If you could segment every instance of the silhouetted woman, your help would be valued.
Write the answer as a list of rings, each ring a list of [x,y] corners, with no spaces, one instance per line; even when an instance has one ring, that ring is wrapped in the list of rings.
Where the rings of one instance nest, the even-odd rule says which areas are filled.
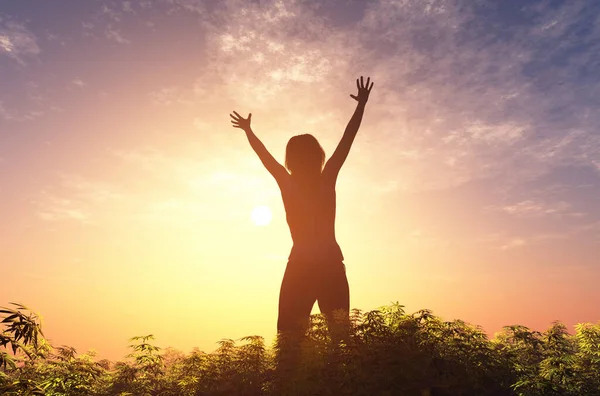
[[[334,320],[347,321],[349,310],[349,289],[342,252],[335,238],[336,195],[335,186],[339,171],[346,159],[360,125],[368,98],[373,85],[368,77],[365,85],[362,75],[357,81],[358,94],[350,96],[358,102],[356,109],[345,130],[343,136],[331,158],[325,164],[325,153],[316,139],[308,133],[290,138],[286,148],[285,168],[275,160],[251,129],[251,112],[246,119],[234,111],[231,115],[233,126],[244,130],[250,144],[266,168],[274,177],[279,185],[293,242],[292,248],[281,286],[279,302],[278,331],[282,333],[300,334],[305,331],[314,302],[318,301],[321,312],[325,314],[331,331]]]

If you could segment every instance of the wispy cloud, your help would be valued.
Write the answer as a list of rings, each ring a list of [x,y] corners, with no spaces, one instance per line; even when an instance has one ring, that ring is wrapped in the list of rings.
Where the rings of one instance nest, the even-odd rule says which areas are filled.
[[[131,21],[132,16],[136,16],[137,13],[135,9],[142,6],[142,3],[147,3],[142,1],[136,2],[125,1],[118,5],[114,5],[106,3],[99,3],[99,6],[94,13],[81,22],[82,31],[83,35],[98,38],[104,38],[119,44],[131,44],[131,41],[123,31],[126,30]]]
[[[505,36],[490,42],[485,34],[477,35],[477,18],[469,8],[459,10],[453,2],[374,2],[369,6],[362,23],[365,28],[361,36],[365,45],[381,41],[386,42],[365,53],[376,62],[378,89],[375,95],[384,95],[385,100],[377,102],[381,117],[388,116],[388,121],[374,123],[376,130],[395,130],[394,135],[379,139],[388,147],[414,148],[426,153],[416,160],[389,161],[404,167],[409,174],[404,176],[414,180],[412,188],[443,188],[476,179],[502,176],[511,182],[536,178],[554,167],[574,163],[584,164],[600,147],[594,137],[595,130],[591,124],[574,115],[591,108],[589,102],[577,100],[563,89],[564,85],[578,86],[575,70],[583,65],[567,65],[554,63],[536,67],[541,75],[548,70],[573,71],[558,86],[548,85],[526,73],[540,55],[550,49],[539,44],[539,35],[544,35],[533,17],[531,27],[515,27],[521,38]],[[557,108],[574,110],[572,114],[561,110],[562,120],[555,122]],[[564,5],[570,15],[581,6]],[[570,42],[562,50],[567,57],[568,48],[577,46],[576,42]],[[528,36],[536,36],[537,40],[521,40]],[[368,62],[358,54],[358,63]],[[380,151],[385,156],[382,142]],[[563,23],[575,24],[574,20]]]
[[[105,34],[106,38],[107,38],[116,42],[120,44],[130,44],[131,40],[127,39],[123,34],[121,30],[115,27],[111,24],[110,24],[106,27]]]
[[[90,215],[89,213],[79,208],[74,207],[71,201],[53,197],[46,197],[46,201],[45,203],[46,207],[38,211],[38,215],[42,220],[49,221],[72,220],[86,224],[89,223]]]
[[[112,154],[123,161],[127,166],[134,167],[149,173],[152,177],[170,184],[173,190],[199,197],[205,197],[208,191],[219,199],[234,199],[245,192],[250,195],[254,194],[271,195],[277,191],[266,184],[273,182],[269,177],[265,177],[261,168],[258,178],[256,175],[259,164],[257,159],[250,157],[253,166],[247,166],[248,157],[237,155],[242,166],[232,166],[233,170],[223,169],[222,160],[216,157],[205,158],[199,157],[197,153],[212,147],[209,141],[199,146],[190,145],[189,153],[183,153],[179,151],[175,153],[169,153],[153,147],[143,147],[135,149],[113,151]]]
[[[187,198],[172,198],[164,200],[153,200],[138,208],[136,219],[145,223],[149,223],[154,226],[168,224],[175,227],[192,229],[204,224],[214,222],[230,221],[245,215],[238,210],[233,209],[224,213],[214,210],[214,205],[204,200],[200,200],[189,197]]]
[[[41,51],[34,34],[22,23],[5,17],[0,14],[0,53],[11,58],[25,67],[27,58],[32,58],[38,55]]]
[[[266,183],[272,180],[262,177],[257,177],[247,173],[237,173],[224,170],[219,171],[217,166],[211,166],[195,158],[169,153],[150,147],[111,153],[122,161],[122,165],[132,177],[147,181],[135,186],[129,184],[116,184],[74,174],[57,174],[57,183],[42,190],[33,202],[39,219],[46,221],[72,221],[87,225],[97,225],[122,221],[125,213],[129,224],[144,226],[149,224],[191,229],[207,222],[225,221],[247,217],[249,208],[239,204],[239,196],[244,195],[249,199],[256,194],[255,202],[264,202],[264,197],[273,195],[275,189],[265,188]],[[230,202],[230,208],[226,213],[213,210],[224,202]]]
[[[506,250],[513,249],[524,246],[527,244],[525,240],[520,238],[515,238],[508,241],[503,245],[499,246],[501,250]]]
[[[187,104],[185,105],[193,104],[193,100],[187,95],[189,97],[186,97],[186,93],[181,88],[173,86],[169,86],[153,91],[149,94],[151,101],[155,104],[165,106],[169,106],[177,104]]]
[[[419,229],[415,229],[410,232],[406,237],[406,241],[411,245],[423,248],[436,248],[442,245],[447,245],[451,242],[447,239],[440,238],[431,234],[432,233],[425,232]]]
[[[87,85],[82,79],[78,78],[77,78],[72,81],[71,80],[71,84],[76,86],[77,87],[81,89]]]
[[[372,74],[377,83],[371,106],[366,117],[361,154],[366,162],[382,164],[386,169],[401,173],[396,186],[412,191],[449,188],[476,180],[498,177],[508,184],[536,178],[557,167],[572,164],[596,167],[591,161],[600,154],[600,143],[595,135],[593,105],[569,94],[564,85],[577,86],[575,70],[585,66],[578,61],[571,65],[540,66],[540,75],[551,69],[566,73],[560,86],[545,85],[541,78],[530,76],[527,71],[548,49],[545,44],[551,37],[561,33],[543,17],[539,9],[525,9],[532,17],[532,25],[515,27],[521,36],[507,36],[491,42],[484,33],[478,34],[476,10],[459,6],[454,2],[396,2],[378,1],[369,3],[358,26],[341,27],[330,25],[326,16],[302,3],[269,1],[258,4],[232,1],[217,7],[205,21],[209,28],[208,49],[214,55],[200,80],[223,86],[230,100],[242,104],[259,103],[265,108],[294,107],[304,121],[306,114],[328,108],[341,109],[339,91],[348,85],[349,79],[339,77],[362,73]],[[580,3],[555,14],[562,25],[574,26],[581,9]],[[313,98],[312,105],[292,103],[284,98],[308,95]],[[200,2],[172,3],[194,12],[204,6]],[[570,114],[564,110],[564,119],[554,123],[557,108],[575,110]],[[565,54],[578,43],[568,41],[562,50]],[[342,112],[335,109],[333,118],[339,118]],[[293,113],[285,116],[296,125]],[[521,37],[536,37],[537,41],[525,40]],[[600,37],[600,33],[591,30],[590,35]],[[397,152],[415,153],[406,157]]]
[[[554,216],[563,215],[570,209],[571,205],[566,202],[562,201],[554,203],[550,203],[532,200],[525,200],[513,204],[502,206],[500,209],[507,214],[517,216],[546,216],[550,215]]]
[[[510,233],[493,233],[475,239],[477,243],[490,249],[497,250],[512,250],[526,247],[547,246],[558,241],[564,241],[574,237],[578,233],[573,229],[565,229],[556,232],[548,231],[534,231],[520,235],[510,235]]]
[[[205,55],[196,75],[178,82],[167,79],[145,89],[152,103],[172,108],[193,104],[203,111],[190,124],[203,132],[204,143],[223,154],[232,148],[213,142],[221,121],[216,115],[231,110],[252,111],[265,141],[284,141],[283,134],[314,132],[327,148],[334,147],[352,110],[353,76],[371,74],[376,84],[351,160],[366,169],[374,191],[387,194],[450,189],[491,179],[498,186],[521,186],[563,167],[574,166],[600,170],[600,138],[597,131],[599,99],[595,96],[600,82],[590,74],[589,65],[595,63],[600,29],[585,18],[589,10],[585,2],[577,1],[556,5],[524,5],[519,12],[523,21],[499,20],[501,12],[481,17],[479,8],[454,1],[405,2],[381,0],[362,3],[354,21],[344,24],[334,22],[337,16],[316,3],[272,0],[257,2],[240,1],[167,0],[151,2],[104,3],[96,6],[96,14],[82,26],[102,38],[137,47],[135,32],[128,22],[131,15],[152,22],[153,13],[164,11],[170,19],[192,12],[202,33],[202,45],[185,49],[192,55]],[[203,159],[173,155],[152,147],[114,151],[126,166],[146,171],[191,192],[219,184],[226,191],[234,190],[233,178],[243,185],[245,180],[254,180],[250,172],[243,174],[224,169],[218,159],[208,154]],[[580,212],[569,196],[551,199],[515,193],[488,207],[515,218],[570,216]],[[496,246],[517,246],[511,240],[531,241],[529,235],[520,238],[507,235]],[[0,112],[5,119],[15,113],[5,105]],[[578,40],[573,39],[573,29],[582,23],[587,28],[578,30]],[[172,202],[169,197],[161,197],[155,202]],[[177,208],[194,208],[182,202]]]
[[[0,118],[6,121],[12,121],[19,122],[30,121],[40,117],[44,115],[47,111],[37,109],[33,109],[22,111],[13,108],[9,108],[4,102],[0,100]]]
[[[122,199],[122,194],[116,191],[115,187],[108,184],[86,178],[80,175],[68,174],[57,174],[59,181],[56,187],[43,190],[33,202],[37,208],[37,214],[40,219],[47,221],[75,221],[84,224],[94,224],[96,211],[103,210],[102,206],[108,202]]]
[[[171,10],[177,10],[182,9],[189,12],[193,12],[201,15],[206,14],[208,1],[204,0],[163,0],[172,7]]]
[[[258,3],[233,1],[225,3],[223,7],[215,11],[205,22],[208,27],[208,50],[215,54],[207,70],[213,70],[213,81],[222,83],[230,97],[242,103],[259,102],[264,106],[269,106],[296,92],[306,95],[306,87],[313,85],[322,87],[321,95],[331,99],[333,92],[327,88],[346,67],[350,54],[346,48],[351,42],[345,32],[338,31],[327,25],[324,18],[315,14],[314,10],[299,3],[293,2],[273,1]]]

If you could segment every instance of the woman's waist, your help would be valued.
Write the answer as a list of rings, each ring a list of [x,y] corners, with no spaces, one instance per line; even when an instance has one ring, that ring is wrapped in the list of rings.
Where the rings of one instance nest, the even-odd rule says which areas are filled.
[[[295,241],[292,247],[289,258],[290,260],[317,261],[343,260],[343,255],[340,247],[334,239],[330,241],[303,241],[299,242]]]

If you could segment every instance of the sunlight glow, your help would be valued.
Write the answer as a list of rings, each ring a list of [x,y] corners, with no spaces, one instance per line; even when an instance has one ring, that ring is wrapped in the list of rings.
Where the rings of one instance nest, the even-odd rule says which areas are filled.
[[[264,205],[260,205],[255,207],[252,211],[251,217],[256,226],[264,226],[269,224],[272,218],[272,214],[270,208]]]

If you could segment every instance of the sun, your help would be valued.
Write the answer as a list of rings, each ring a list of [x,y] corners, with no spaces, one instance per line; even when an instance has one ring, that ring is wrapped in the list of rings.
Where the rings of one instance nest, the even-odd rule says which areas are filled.
[[[252,211],[251,216],[254,223],[258,226],[264,226],[269,224],[272,218],[272,214],[270,208],[264,205],[260,205],[255,207]]]

